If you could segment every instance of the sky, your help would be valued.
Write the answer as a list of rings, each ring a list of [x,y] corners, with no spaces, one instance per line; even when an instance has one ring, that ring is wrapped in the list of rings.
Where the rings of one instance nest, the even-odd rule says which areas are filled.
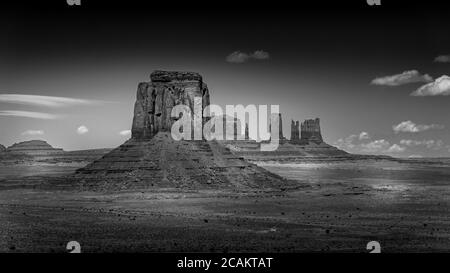
[[[33,139],[43,139],[53,146],[69,150],[116,147],[129,138],[138,82],[149,81],[150,72],[157,69],[199,72],[209,87],[212,103],[224,106],[228,104],[278,104],[283,117],[284,136],[290,137],[290,121],[320,117],[323,137],[326,142],[353,153],[384,154],[401,157],[450,157],[450,38],[448,34],[450,19],[444,7],[420,5],[395,6],[384,3],[380,6],[368,6],[364,0],[324,7],[308,5],[291,6],[287,5],[265,7],[254,2],[217,7],[192,4],[168,8],[159,4],[150,5],[138,4],[133,1],[109,2],[95,5],[83,0],[81,6],[68,6],[63,0],[45,4],[8,6],[0,11],[0,144],[9,146],[16,142]]]

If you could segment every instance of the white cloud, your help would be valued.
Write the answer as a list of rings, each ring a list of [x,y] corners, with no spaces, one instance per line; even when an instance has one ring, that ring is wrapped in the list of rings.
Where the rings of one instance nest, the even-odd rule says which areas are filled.
[[[270,58],[270,57],[269,53],[262,50],[256,50],[256,51],[250,54],[239,51],[236,51],[230,54],[226,57],[226,61],[230,63],[243,63],[249,61],[250,59],[261,60],[265,60]]]
[[[31,95],[17,94],[0,94],[0,102],[7,103],[13,103],[17,104],[38,106],[53,107],[62,107],[82,105],[93,105],[105,103],[104,101],[90,100],[74,98],[63,97],[49,96]]]
[[[424,146],[429,149],[431,149],[438,150],[442,148],[443,144],[444,144],[442,140],[420,140],[422,141],[417,140],[403,139],[400,142],[400,144],[412,147],[420,146]]]
[[[77,133],[81,135],[85,134],[90,130],[85,126],[83,125],[77,128]]]
[[[376,78],[372,80],[371,84],[376,85],[397,86],[411,83],[420,82],[429,82],[433,81],[433,78],[427,74],[422,75],[416,70],[409,70],[411,71],[406,71],[402,73],[394,75]]]
[[[0,111],[0,116],[5,116],[20,117],[24,117],[38,119],[49,119],[49,120],[61,118],[63,116],[52,114],[39,112],[23,111],[10,110],[6,110],[4,111]]]
[[[340,148],[345,149],[352,149],[357,147],[358,145],[357,141],[367,140],[370,139],[370,135],[366,132],[362,132],[358,135],[359,134],[353,134],[347,137],[339,139],[334,143],[334,145]]]
[[[230,63],[243,63],[247,61],[250,57],[247,53],[245,53],[238,51],[236,51],[227,56],[226,61]]]
[[[400,153],[405,151],[407,149],[404,147],[398,145],[398,144],[394,144],[386,151],[389,153]]]
[[[434,82],[431,82],[422,86],[412,93],[410,94],[413,96],[449,96],[450,94],[450,77],[445,75],[443,75],[435,80]]]
[[[361,149],[363,152],[374,153],[378,153],[385,152],[388,148],[389,150],[390,145],[389,141],[384,140],[386,139],[380,139],[382,140],[377,140],[367,143],[361,144]]]
[[[407,147],[403,147],[397,144],[395,144],[391,145],[390,142],[384,139],[379,139],[381,140],[376,140],[365,144],[361,144],[361,151],[368,153],[401,153],[405,151]]]
[[[130,136],[131,134],[131,130],[122,130],[124,131],[120,131],[119,134],[123,136]]]
[[[403,132],[416,133],[432,129],[443,129],[444,127],[445,126],[436,124],[426,125],[419,125],[409,120],[408,121],[404,121],[399,124],[392,127],[395,133]]]
[[[370,139],[370,135],[366,132],[361,132],[359,136],[359,140],[361,140]]]
[[[445,63],[450,63],[450,55],[441,55],[437,57],[433,60],[436,62]]]
[[[340,139],[334,143],[338,148],[346,150],[353,153],[382,154],[395,154],[405,152],[407,148],[398,144],[392,144],[387,140],[381,139],[370,141],[370,135],[366,132],[361,132],[359,135],[353,134],[345,138]]]
[[[262,60],[269,59],[270,57],[269,53],[262,50],[257,50],[250,56],[253,58],[258,60]]]
[[[358,138],[358,135],[353,134],[343,139],[342,138],[337,140],[334,144],[338,147],[342,149],[352,149],[356,146],[353,142]]]
[[[24,136],[28,135],[33,136],[40,135],[44,135],[44,131],[42,130],[28,130],[23,132],[20,134]]]

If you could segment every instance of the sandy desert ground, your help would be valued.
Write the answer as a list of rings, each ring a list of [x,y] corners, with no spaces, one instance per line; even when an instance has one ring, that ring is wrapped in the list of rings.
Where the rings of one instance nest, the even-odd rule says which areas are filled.
[[[49,176],[55,178],[74,171],[79,165],[59,166],[50,164],[46,166],[18,165],[14,167],[2,166],[0,181],[0,252],[65,252],[66,243],[74,240],[80,242],[83,252],[368,252],[365,245],[372,240],[379,241],[383,252],[450,252],[450,169],[447,161],[394,162],[365,160],[333,163],[310,163],[294,164],[260,163],[267,169],[289,178],[298,179],[299,187],[296,191],[251,192],[243,193],[216,191],[194,191],[182,193],[175,189],[111,192],[83,192],[42,188],[41,185]]]

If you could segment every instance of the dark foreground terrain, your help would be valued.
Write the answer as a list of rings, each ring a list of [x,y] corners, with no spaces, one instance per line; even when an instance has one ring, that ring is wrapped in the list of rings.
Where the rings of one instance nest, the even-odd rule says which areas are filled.
[[[383,252],[450,252],[450,170],[446,162],[430,162],[351,161],[335,163],[293,164],[277,164],[263,163],[264,167],[285,177],[297,179],[299,186],[296,190],[240,193],[216,190],[183,192],[173,189],[108,192],[82,192],[74,190],[46,190],[38,186],[46,181],[46,173],[54,178],[73,171],[77,166],[52,166],[48,168],[25,165],[12,168],[3,165],[0,180],[0,252],[65,252],[67,241],[79,241],[83,252],[162,252],[174,251],[217,252],[366,252],[367,243],[374,240],[380,242]],[[32,172],[27,169],[35,167]]]

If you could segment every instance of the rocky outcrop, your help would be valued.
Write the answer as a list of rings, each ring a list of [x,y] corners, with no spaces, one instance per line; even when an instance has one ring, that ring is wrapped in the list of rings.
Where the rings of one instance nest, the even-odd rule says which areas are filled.
[[[298,143],[300,140],[299,123],[299,121],[297,121],[291,120],[291,137],[290,142],[293,143]]]
[[[161,71],[154,71],[150,76],[151,82],[143,82],[138,85],[132,128],[132,138],[136,140],[146,140],[150,139],[159,132],[169,132],[176,119],[171,117],[172,108],[176,105],[183,104],[189,107],[194,114],[194,98],[198,97],[202,98],[202,104],[203,108],[210,104],[209,90],[207,86],[203,81],[199,73],[189,72]]]
[[[308,143],[312,142],[316,144],[320,144],[323,143],[323,139],[321,133],[320,124],[320,120],[321,119],[317,118],[316,119],[312,119],[306,120],[301,124],[301,135],[300,142],[303,143]]]
[[[321,134],[320,123],[320,118],[310,119],[306,120],[299,125],[299,121],[291,121],[291,136],[290,143],[304,145],[308,145],[312,143],[316,144],[320,144],[324,142]]]
[[[6,152],[11,153],[31,155],[43,155],[54,154],[63,153],[63,149],[55,148],[54,148],[45,141],[41,140],[33,140],[29,141],[26,141],[18,143],[16,143],[6,149]]]
[[[248,123],[245,123],[245,140],[249,140],[249,130]]]
[[[320,119],[311,120],[307,120],[300,125],[299,121],[291,121],[291,139],[288,141],[284,139],[282,132],[281,113],[280,117],[279,147],[274,151],[261,151],[261,143],[248,138],[248,133],[246,132],[245,140],[241,141],[224,141],[223,144],[227,147],[235,154],[241,156],[246,159],[252,161],[298,162],[304,160],[334,160],[347,159],[351,156],[346,152],[323,142],[320,130]],[[246,123],[246,129],[249,127]]]
[[[193,112],[194,96],[201,96],[203,107],[209,106],[209,92],[200,75],[196,73],[182,72],[154,71],[151,75],[151,82],[139,84],[132,128],[132,138],[106,155],[83,168],[78,170],[74,176],[79,185],[84,189],[93,190],[121,190],[138,189],[179,188],[189,190],[203,188],[219,188],[242,191],[249,190],[278,189],[296,185],[235,155],[227,148],[217,141],[195,140],[173,140],[170,131],[173,121],[170,117],[171,109],[178,104],[183,104],[189,106]],[[237,130],[238,124],[236,118],[231,126],[236,130],[231,134],[236,135],[241,133]]]
[[[5,146],[4,146],[0,144],[0,153],[7,151],[6,150]]]
[[[278,115],[279,122],[278,139],[279,140],[284,140],[282,125],[282,116],[280,112]],[[269,132],[272,132],[271,125],[270,123],[269,126]]]

